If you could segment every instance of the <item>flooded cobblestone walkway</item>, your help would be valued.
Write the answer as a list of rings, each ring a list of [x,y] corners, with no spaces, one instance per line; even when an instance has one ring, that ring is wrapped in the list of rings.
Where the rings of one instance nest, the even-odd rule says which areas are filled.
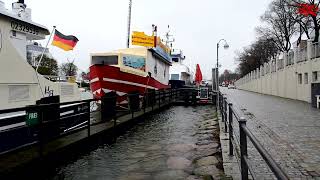
[[[216,179],[220,179],[224,177],[221,162],[221,155],[219,139],[219,126],[214,114],[214,107],[210,106],[190,107],[181,107],[177,106],[166,110],[160,113],[146,117],[144,121],[138,124],[117,139],[116,144],[105,145],[69,164],[57,169],[57,174],[50,179],[120,179],[118,180],[126,179],[133,180],[144,179],[167,180],[182,179],[186,180],[201,179],[211,176]]]

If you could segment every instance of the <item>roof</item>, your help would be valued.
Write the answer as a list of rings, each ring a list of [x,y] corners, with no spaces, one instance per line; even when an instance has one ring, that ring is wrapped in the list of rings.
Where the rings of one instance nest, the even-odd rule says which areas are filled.
[[[153,48],[147,49],[152,52],[153,55],[166,63],[170,65],[172,64],[172,61],[170,55],[165,52],[164,51],[164,50],[159,47],[155,47],[157,48]]]
[[[12,19],[14,19],[21,22],[27,23],[33,25],[42,30],[45,31],[45,35],[49,35],[50,33],[50,32],[46,27],[36,23],[32,21],[28,21],[27,19],[23,19],[13,14],[7,13],[9,12],[1,11],[0,12],[0,17],[2,16]]]

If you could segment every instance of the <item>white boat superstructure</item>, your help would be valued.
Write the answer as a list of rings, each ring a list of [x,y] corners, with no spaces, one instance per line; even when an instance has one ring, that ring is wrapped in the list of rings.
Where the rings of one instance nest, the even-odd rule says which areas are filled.
[[[172,50],[171,54],[172,60],[172,66],[171,66],[169,71],[170,75],[170,80],[175,80],[184,81],[186,85],[188,85],[192,83],[192,74],[190,68],[186,65],[185,65],[183,61],[185,61],[186,57],[183,54],[181,50]]]
[[[76,83],[60,82],[53,82],[36,72],[34,68],[27,62],[27,46],[31,41],[38,40],[43,40],[46,36],[50,34],[49,30],[45,27],[39,24],[35,23],[31,20],[31,9],[27,8],[23,0],[19,0],[18,2],[12,4],[12,10],[10,11],[5,8],[4,3],[0,0],[0,109],[15,108],[35,104],[37,100],[41,99],[41,98],[55,95],[59,95],[61,102],[80,100],[80,93]]]

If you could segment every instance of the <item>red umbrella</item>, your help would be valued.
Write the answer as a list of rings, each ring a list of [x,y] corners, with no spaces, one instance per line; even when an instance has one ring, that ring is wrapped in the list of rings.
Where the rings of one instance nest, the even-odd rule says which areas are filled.
[[[202,75],[199,64],[196,65],[195,81],[197,84],[200,84],[202,80]]]

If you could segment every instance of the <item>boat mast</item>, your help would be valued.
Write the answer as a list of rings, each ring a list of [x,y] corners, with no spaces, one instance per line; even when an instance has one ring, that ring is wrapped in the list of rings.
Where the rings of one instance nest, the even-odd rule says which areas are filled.
[[[128,12],[129,10],[128,15],[128,25],[127,40],[127,48],[129,48],[130,44],[130,30],[131,26],[130,28],[131,24],[131,14],[132,4],[132,0],[129,0],[129,8]]]
[[[172,38],[172,40],[170,40],[170,37],[173,37],[173,36],[174,35],[170,35],[170,27],[168,24],[168,30],[166,34],[166,41],[165,42],[167,47],[170,47],[172,48],[172,42],[176,41],[174,40],[176,39]],[[170,46],[169,45],[170,43]]]

